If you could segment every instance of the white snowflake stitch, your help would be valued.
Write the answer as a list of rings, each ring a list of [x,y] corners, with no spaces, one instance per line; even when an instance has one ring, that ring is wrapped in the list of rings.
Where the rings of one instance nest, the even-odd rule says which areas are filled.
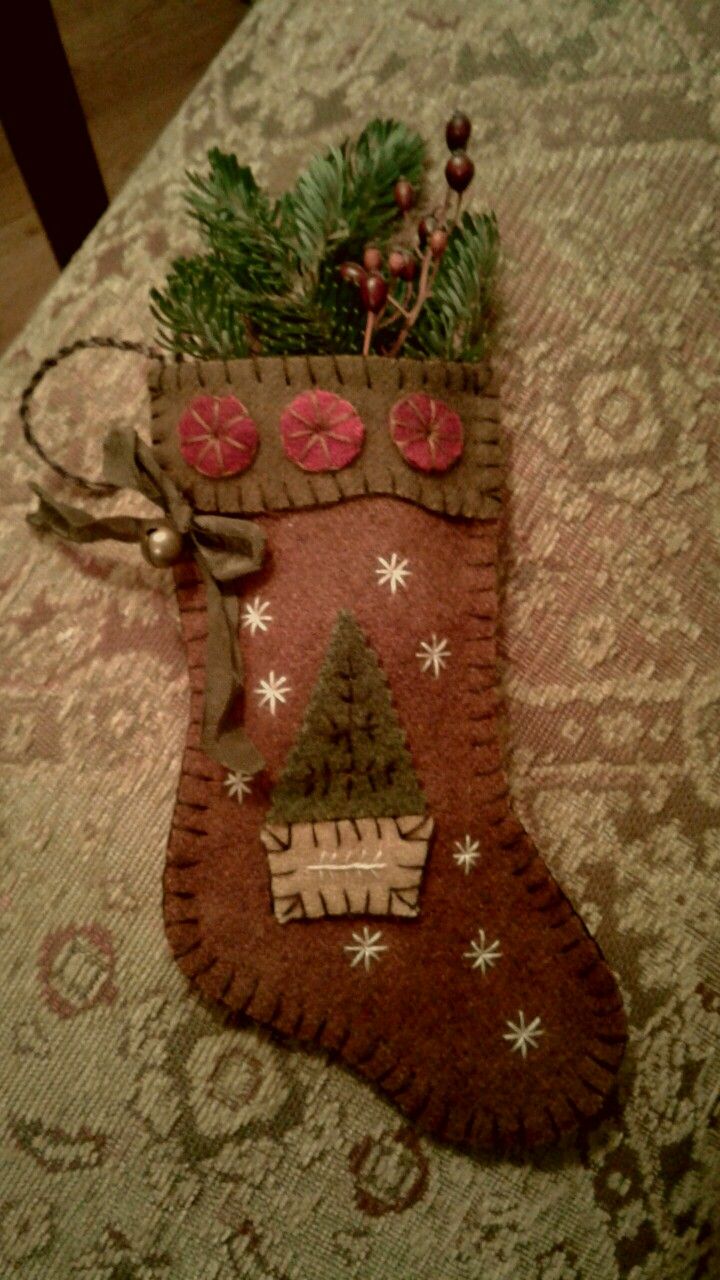
[[[230,797],[237,797],[238,803],[242,804],[244,796],[251,794],[251,789],[252,775],[242,771],[228,772],[223,784],[227,789]]]
[[[352,938],[355,945],[349,944],[343,948],[347,953],[352,954],[351,968],[363,962],[365,970],[369,972],[372,961],[379,961],[382,952],[388,951],[387,945],[379,943],[383,933],[378,931],[371,935],[368,927],[366,925],[361,933],[353,933]]]
[[[446,639],[438,641],[437,636],[433,633],[431,641],[421,641],[420,649],[415,656],[420,660],[423,673],[432,670],[433,677],[438,678],[451,654],[448,648],[448,643]]]
[[[258,695],[260,707],[268,705],[271,715],[275,715],[277,703],[285,703],[287,695],[290,691],[290,687],[285,676],[278,676],[271,670],[267,678],[261,680],[254,692]]]
[[[261,600],[260,596],[256,596],[254,600],[245,604],[242,613],[242,628],[250,628],[250,633],[253,637],[258,630],[264,633],[268,628],[268,624],[274,620],[269,613],[270,606],[269,602]]]
[[[473,840],[469,834],[465,834],[463,841],[454,841],[454,847],[456,851],[453,855],[454,861],[465,870],[465,874],[469,874],[471,869],[475,866],[481,855],[480,850],[480,845],[478,840]]]
[[[470,950],[463,953],[464,957],[472,962],[470,966],[474,969],[480,969],[484,977],[487,970],[493,967],[502,956],[499,940],[488,943],[483,929],[479,928],[477,938],[470,943]]]
[[[412,575],[408,566],[409,562],[405,559],[400,560],[397,553],[393,552],[389,559],[377,556],[378,566],[375,570],[379,586],[389,585],[391,594],[395,595],[399,586],[407,588],[406,578]]]
[[[540,1036],[544,1034],[540,1018],[536,1016],[530,1023],[526,1025],[524,1012],[519,1009],[517,1024],[507,1019],[506,1024],[510,1029],[502,1038],[511,1043],[511,1052],[519,1051],[524,1060],[527,1056],[528,1048],[537,1048],[537,1042]]]

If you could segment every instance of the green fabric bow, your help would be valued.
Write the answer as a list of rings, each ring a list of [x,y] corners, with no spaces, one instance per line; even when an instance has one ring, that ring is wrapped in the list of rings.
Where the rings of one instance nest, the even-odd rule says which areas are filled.
[[[119,488],[133,488],[164,510],[167,519],[190,546],[206,587],[208,620],[206,679],[201,744],[203,750],[225,767],[253,775],[264,767],[264,760],[240,724],[230,724],[235,697],[243,688],[243,664],[238,640],[239,606],[237,594],[226,591],[226,585],[261,568],[265,550],[265,535],[256,523],[238,518],[196,514],[166,474],[158,466],[151,451],[132,430],[111,430],[104,443],[103,473],[107,482]],[[34,528],[55,533],[66,540],[81,543],[110,539],[126,542],[139,542],[156,521],[128,516],[96,518],[81,510],[60,502],[36,485],[31,486],[39,499],[37,509],[26,517]]]

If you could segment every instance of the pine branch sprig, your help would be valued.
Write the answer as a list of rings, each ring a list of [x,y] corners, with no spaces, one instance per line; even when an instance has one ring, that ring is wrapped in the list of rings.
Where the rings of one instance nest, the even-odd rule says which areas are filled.
[[[354,257],[361,258],[371,242],[381,259],[393,237],[397,241],[408,234],[407,206],[397,196],[403,185],[415,200],[423,182],[425,153],[421,136],[395,120],[372,120],[359,136],[314,158],[290,191],[273,201],[235,156],[212,149],[207,174],[189,173],[186,205],[202,239],[203,252],[173,261],[163,288],[151,290],[151,305],[163,346],[199,358],[231,358],[251,354],[358,353],[368,339],[367,310],[361,295],[342,280],[338,268]],[[407,335],[407,355],[473,359],[486,349],[494,313],[493,288],[498,246],[497,227],[491,214],[474,219],[467,213],[451,234],[415,326]],[[395,296],[400,306],[412,304],[413,284],[398,281]],[[391,330],[387,341],[378,343],[378,350],[389,351]]]
[[[158,324],[158,338],[161,345],[172,351],[185,354],[198,359],[230,359],[249,355],[248,328],[244,312],[242,293],[216,259],[198,256],[174,261],[163,291],[152,289],[151,294],[151,310]]]
[[[276,207],[258,185],[250,169],[240,166],[235,156],[212,149],[209,153],[209,172],[207,176],[191,172],[187,175],[191,187],[186,198],[186,206],[211,254],[219,258],[230,271],[240,286],[254,292],[285,292],[293,286],[293,267],[286,250],[277,233]]]

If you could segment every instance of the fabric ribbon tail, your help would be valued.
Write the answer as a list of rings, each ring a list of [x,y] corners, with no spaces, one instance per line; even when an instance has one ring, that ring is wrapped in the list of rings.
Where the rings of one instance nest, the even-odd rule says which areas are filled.
[[[37,508],[26,516],[28,523],[40,531],[51,532],[65,540],[77,543],[86,543],[110,539],[126,542],[138,542],[143,528],[147,522],[128,516],[98,518],[82,510],[60,501],[33,483],[31,487],[38,499]]]
[[[239,603],[236,595],[227,595],[222,592],[216,579],[206,566],[202,554],[197,554],[196,559],[206,588],[208,629],[205,695],[200,745],[205,753],[227,768],[254,775],[264,767],[265,760],[250,739],[241,723],[231,723],[235,700],[243,687],[243,666],[238,637]]]

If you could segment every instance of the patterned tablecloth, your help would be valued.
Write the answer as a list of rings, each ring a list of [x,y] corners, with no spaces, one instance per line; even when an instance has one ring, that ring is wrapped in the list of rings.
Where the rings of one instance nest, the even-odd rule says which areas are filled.
[[[506,3],[264,0],[245,21],[2,362],[2,645],[0,921],[1,1276],[277,1280],[576,1280],[671,1280],[720,1273],[711,1217],[720,1197],[718,884],[720,880],[720,685],[717,445],[718,247],[711,200],[720,117],[712,6],[680,0],[510,0]],[[189,994],[164,942],[159,885],[189,696],[170,579],[147,568],[132,548],[67,548],[40,539],[24,526],[28,479],[41,473],[20,442],[17,396],[36,363],[62,343],[94,332],[150,339],[149,287],[193,240],[182,211],[183,171],[215,143],[235,151],[278,190],[313,149],[359,127],[370,114],[397,114],[418,125],[442,157],[442,120],[457,103],[473,116],[477,198],[495,204],[505,244],[505,330],[500,358],[509,464],[503,639],[511,779],[521,816],[604,948],[626,996],[632,1034],[621,1083],[621,1110],[584,1142],[526,1161],[478,1160],[404,1133],[398,1115],[368,1088],[320,1058],[284,1051],[256,1030],[233,1030]],[[140,362],[95,354],[65,365],[40,396],[45,435],[71,466],[95,466],[106,426],[147,423]]]

